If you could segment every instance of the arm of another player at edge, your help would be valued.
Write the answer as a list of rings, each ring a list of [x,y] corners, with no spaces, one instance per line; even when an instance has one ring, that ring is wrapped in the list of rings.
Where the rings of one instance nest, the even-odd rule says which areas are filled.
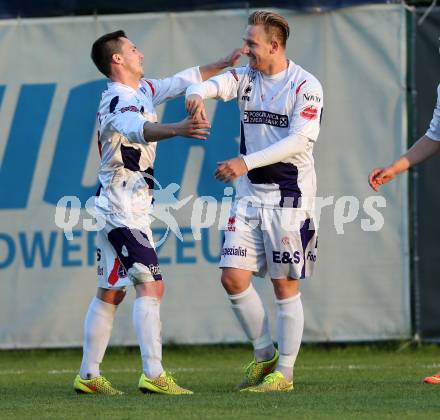
[[[232,53],[225,57],[213,63],[201,66],[199,68],[200,73],[203,81],[205,81],[212,77],[216,75],[221,71],[228,67],[234,67],[243,53],[242,48],[236,48]]]
[[[392,180],[395,176],[424,161],[440,151],[440,142],[432,139],[426,135],[424,135],[403,155],[387,167],[376,168],[371,171],[369,175],[369,184],[376,192],[379,190],[380,186]]]
[[[398,174],[410,168],[411,167],[424,161],[440,151],[440,141],[433,140],[426,135],[424,135],[403,155],[391,165],[396,172]]]

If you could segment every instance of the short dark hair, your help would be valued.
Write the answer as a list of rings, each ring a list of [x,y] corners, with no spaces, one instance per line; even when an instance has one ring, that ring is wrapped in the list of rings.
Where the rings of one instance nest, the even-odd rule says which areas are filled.
[[[110,75],[110,67],[112,55],[116,53],[120,52],[120,38],[128,38],[123,30],[119,30],[114,32],[106,34],[97,39],[93,44],[91,52],[91,58],[98,69],[102,73],[107,77],[111,76]]]
[[[264,11],[255,11],[249,16],[248,21],[248,25],[260,25],[264,26],[266,34],[277,37],[285,49],[286,43],[288,38],[290,34],[290,30],[288,22],[285,18],[278,14],[272,12]]]

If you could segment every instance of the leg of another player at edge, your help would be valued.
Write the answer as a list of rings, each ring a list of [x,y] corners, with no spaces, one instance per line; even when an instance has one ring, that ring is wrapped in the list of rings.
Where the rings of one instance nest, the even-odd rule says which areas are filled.
[[[284,279],[272,279],[277,305],[277,336],[278,348],[280,355],[276,370],[281,372],[285,378],[289,382],[293,380],[293,369],[300,347],[303,333],[304,323],[304,317],[299,288],[299,280],[286,278]]]
[[[251,283],[252,275],[251,271],[233,268],[223,268],[222,273],[221,282],[227,293],[230,300],[233,311],[248,339],[253,344],[256,362],[260,362],[272,359],[275,353],[275,349],[270,335],[267,314],[260,297]]]
[[[162,280],[140,283],[135,286],[136,294],[136,298],[133,307],[133,322],[141,353],[142,361],[143,371],[148,378],[153,379],[159,376],[164,370],[162,366],[162,347],[161,332],[160,309],[160,303],[164,290],[164,285]]]
[[[91,379],[100,376],[100,365],[102,361],[110,338],[117,306],[121,303],[125,296],[125,290],[114,290],[98,288],[97,294],[90,303],[85,319],[84,324],[83,356],[80,371],[80,377],[84,379]]]

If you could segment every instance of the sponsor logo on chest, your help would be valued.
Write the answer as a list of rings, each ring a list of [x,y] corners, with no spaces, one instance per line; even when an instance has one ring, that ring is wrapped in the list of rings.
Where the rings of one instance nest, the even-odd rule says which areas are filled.
[[[251,111],[245,110],[243,114],[243,123],[248,124],[263,124],[272,126],[285,128],[289,126],[289,120],[287,115],[278,114],[267,111]]]

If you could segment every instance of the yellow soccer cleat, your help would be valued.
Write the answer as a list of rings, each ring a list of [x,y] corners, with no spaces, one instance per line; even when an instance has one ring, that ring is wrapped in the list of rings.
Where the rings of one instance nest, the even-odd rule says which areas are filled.
[[[176,384],[174,378],[168,373],[164,371],[161,375],[153,379],[149,379],[143,372],[140,378],[138,386],[141,392],[146,393],[156,393],[170,395],[186,395],[193,394],[193,392],[187,389],[185,389]]]
[[[266,375],[270,374],[274,371],[277,364],[279,358],[279,354],[278,350],[275,350],[275,353],[272,359],[268,360],[269,361],[256,362],[255,358],[245,369],[245,378],[242,383],[237,386],[236,389],[242,390],[249,387],[258,385],[262,382]]]
[[[284,377],[282,373],[278,371],[274,371],[265,377],[262,383],[256,386],[251,387],[241,390],[243,391],[260,393],[263,392],[288,392],[294,390],[293,382],[288,382]]]
[[[80,394],[98,394],[96,393],[107,395],[122,395],[122,392],[112,387],[111,383],[103,376],[99,376],[92,379],[86,380],[81,378],[80,375],[77,375],[74,381],[73,387],[76,392]]]

